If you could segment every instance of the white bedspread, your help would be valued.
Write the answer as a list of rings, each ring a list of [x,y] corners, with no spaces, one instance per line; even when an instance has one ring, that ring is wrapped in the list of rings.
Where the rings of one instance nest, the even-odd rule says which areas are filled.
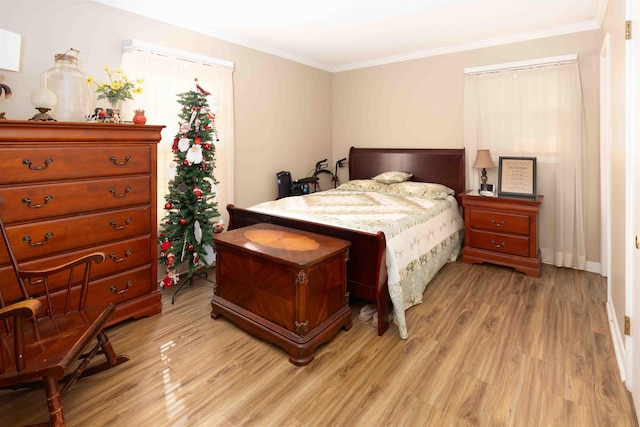
[[[398,327],[400,338],[407,339],[408,333],[405,318],[405,310],[414,305],[421,303],[424,290],[429,282],[446,262],[456,260],[460,252],[464,231],[463,222],[456,199],[451,196],[441,200],[423,197],[406,197],[374,191],[348,191],[337,189],[301,196],[284,198],[255,205],[247,209],[268,214],[311,221],[349,229],[373,233],[383,231],[386,238],[386,262],[388,277],[388,289],[393,306],[394,322]]]

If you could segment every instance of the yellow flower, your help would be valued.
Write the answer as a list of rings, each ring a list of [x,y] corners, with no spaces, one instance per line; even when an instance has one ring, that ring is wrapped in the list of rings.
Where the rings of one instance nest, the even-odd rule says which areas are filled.
[[[87,84],[96,83],[96,93],[98,93],[97,99],[107,99],[110,103],[114,104],[119,101],[133,99],[133,94],[138,94],[142,93],[142,86],[141,88],[142,79],[131,80],[125,75],[121,69],[116,69],[115,74],[111,72],[109,67],[103,67],[103,69],[109,78],[109,82],[95,83],[93,77],[89,76],[87,79]]]

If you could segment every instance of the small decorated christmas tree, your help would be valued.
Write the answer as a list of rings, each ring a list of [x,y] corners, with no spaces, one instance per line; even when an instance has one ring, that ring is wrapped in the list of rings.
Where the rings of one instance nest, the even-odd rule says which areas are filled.
[[[181,105],[179,130],[175,137],[172,148],[174,159],[170,167],[169,182],[169,191],[165,198],[165,206],[166,214],[160,226],[160,233],[158,239],[161,251],[160,261],[166,265],[166,275],[160,283],[161,287],[170,287],[179,281],[178,267],[185,262],[188,266],[187,271],[190,280],[198,267],[211,265],[214,259],[213,234],[223,231],[223,224],[215,202],[217,181],[213,173],[215,165],[215,144],[218,140],[215,124],[217,105],[213,98],[211,109],[207,98],[210,94],[203,89],[196,83],[197,90],[178,94],[178,100]]]

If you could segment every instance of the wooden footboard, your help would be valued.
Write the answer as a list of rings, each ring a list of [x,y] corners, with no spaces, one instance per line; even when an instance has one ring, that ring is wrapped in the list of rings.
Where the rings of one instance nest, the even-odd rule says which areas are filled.
[[[339,238],[351,242],[351,247],[349,251],[349,260],[347,264],[347,289],[350,295],[376,304],[378,308],[378,335],[382,335],[389,327],[389,313],[390,299],[387,287],[387,281],[385,259],[386,240],[384,234],[380,232],[373,234],[339,228],[327,225],[269,215],[228,205],[227,209],[229,213],[229,230],[235,229],[258,223],[269,223]]]

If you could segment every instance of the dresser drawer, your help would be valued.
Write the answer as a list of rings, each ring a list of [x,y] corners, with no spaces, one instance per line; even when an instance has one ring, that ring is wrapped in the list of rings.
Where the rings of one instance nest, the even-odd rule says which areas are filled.
[[[470,219],[470,227],[474,229],[480,229],[491,230],[506,233],[514,233],[524,235],[528,235],[530,231],[530,217],[527,215],[520,215],[513,213],[496,212],[492,211],[471,208],[469,213]]]
[[[21,225],[7,226],[7,233],[12,244],[15,255],[19,261],[26,261],[33,258],[71,251],[82,248],[90,248],[108,242],[126,239],[141,235],[149,235],[151,230],[150,218],[150,206],[117,210],[107,212],[82,215]],[[0,265],[9,263],[8,256],[5,251],[0,251]]]
[[[89,289],[87,301],[88,306],[108,303],[118,304],[149,293],[153,286],[153,290],[157,288],[157,283],[151,283],[151,264],[137,269],[124,272],[120,274],[101,279],[91,282]]]
[[[470,241],[467,246],[503,253],[527,257],[529,256],[530,240],[529,236],[525,236],[505,234],[472,229],[470,232]]]
[[[5,198],[5,203],[0,205],[3,221],[8,224],[87,212],[103,210],[150,203],[150,197],[151,176],[142,176],[111,178],[106,178],[98,180],[83,180],[75,182],[63,182],[48,184],[38,184],[5,188],[0,187],[0,193]]]
[[[0,178],[0,184],[9,184],[39,182],[84,178],[93,178],[105,176],[117,176],[137,174],[147,174],[151,173],[150,146],[128,146],[90,145],[79,147],[37,147],[31,146],[4,148],[0,151],[0,167],[2,171]]]
[[[86,304],[88,306],[102,305],[112,303],[116,305],[146,294],[150,292],[151,265],[147,265],[134,270],[127,271],[120,274],[90,282]],[[53,292],[52,299],[52,305],[56,314],[62,311],[65,303],[64,297],[67,291]],[[71,296],[71,303],[76,307],[79,296],[79,288],[77,285],[73,290]]]
[[[148,235],[119,242],[107,244],[88,249],[84,249],[27,262],[20,264],[20,268],[24,270],[46,269],[69,262],[93,252],[103,252],[106,256],[105,261],[99,264],[92,264],[91,278],[99,278],[147,264],[152,261],[149,249],[151,237]],[[10,264],[6,264],[0,267],[0,275],[3,279],[2,286],[2,295],[7,302],[17,301],[21,296],[18,281]],[[49,276],[49,284],[52,289],[57,289],[67,284],[68,278],[67,272]],[[40,293],[39,289],[29,288],[35,293]],[[37,287],[37,282],[32,285]]]

